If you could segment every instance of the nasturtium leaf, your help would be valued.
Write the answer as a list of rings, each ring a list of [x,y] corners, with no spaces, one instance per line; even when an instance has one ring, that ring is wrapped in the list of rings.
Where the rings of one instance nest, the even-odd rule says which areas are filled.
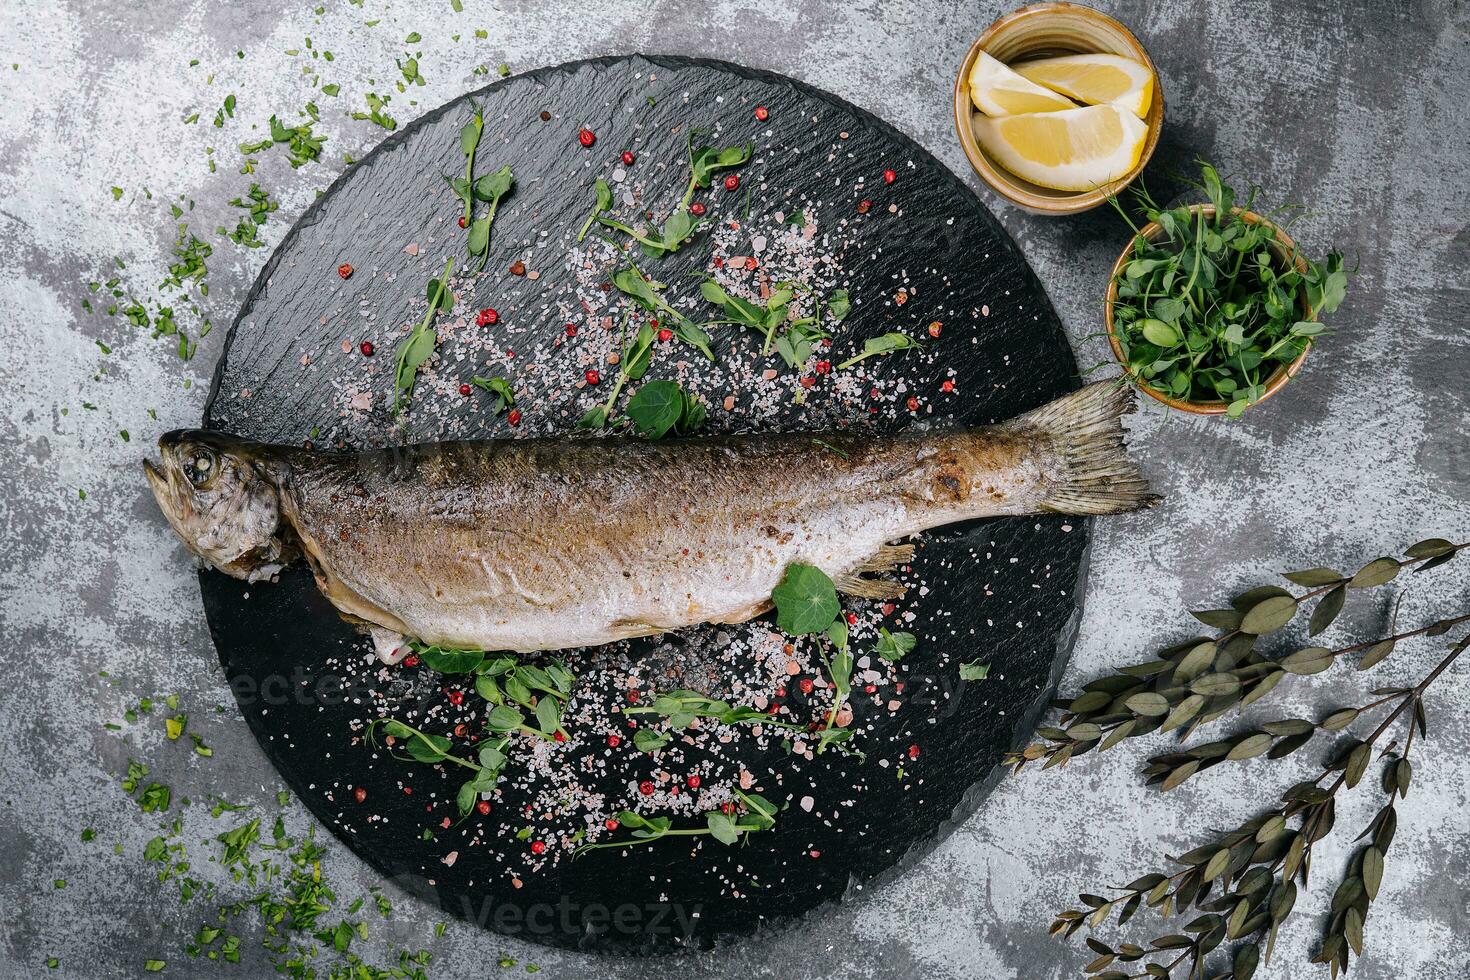
[[[625,412],[639,433],[650,439],[660,439],[673,428],[684,413],[686,396],[678,384],[672,380],[649,381],[637,390],[629,401]]]
[[[780,583],[773,591],[772,598],[776,608],[778,628],[792,635],[802,635],[824,631],[841,611],[834,584],[828,576],[816,567],[801,563],[789,565]]]

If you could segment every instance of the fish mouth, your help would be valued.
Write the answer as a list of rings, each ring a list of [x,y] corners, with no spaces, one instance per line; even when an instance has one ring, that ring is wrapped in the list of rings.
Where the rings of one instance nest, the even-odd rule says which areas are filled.
[[[167,511],[166,498],[169,488],[168,478],[163,470],[150,459],[144,458],[142,463],[147,481],[160,506]]]
[[[145,477],[160,510],[168,521],[183,536],[184,531],[180,524],[181,512],[180,495],[172,477],[173,468],[170,463],[170,447],[160,440],[160,451],[161,459],[159,463],[145,457],[142,462]]]

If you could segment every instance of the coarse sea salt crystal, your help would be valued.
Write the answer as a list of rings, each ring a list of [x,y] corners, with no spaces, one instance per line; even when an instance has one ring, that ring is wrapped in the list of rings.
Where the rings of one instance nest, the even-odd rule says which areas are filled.
[[[814,798],[809,795],[801,798],[799,805],[804,811],[809,812],[813,809],[814,803]]]

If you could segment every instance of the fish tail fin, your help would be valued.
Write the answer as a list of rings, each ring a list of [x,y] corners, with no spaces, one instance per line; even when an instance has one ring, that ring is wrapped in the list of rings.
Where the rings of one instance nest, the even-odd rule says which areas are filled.
[[[1127,454],[1121,417],[1137,408],[1134,389],[1117,381],[1098,381],[1017,418],[1012,425],[1048,436],[1060,458],[1059,480],[1046,488],[1041,503],[1042,510],[1073,515],[1101,515],[1127,512],[1154,506],[1163,498],[1151,492],[1136,463]]]

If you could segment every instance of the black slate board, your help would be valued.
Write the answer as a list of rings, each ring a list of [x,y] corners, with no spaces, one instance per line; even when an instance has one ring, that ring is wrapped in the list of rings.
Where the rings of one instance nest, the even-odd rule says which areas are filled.
[[[1078,386],[1075,360],[1039,283],[1001,227],[949,171],[899,132],[842,100],[783,77],[718,62],[632,56],[579,62],[506,79],[439,109],[397,133],[343,176],[305,214],[272,257],[232,327],[206,412],[206,426],[273,441],[367,445],[387,430],[382,400],[390,370],[394,331],[422,315],[424,282],[464,248],[441,174],[462,170],[457,133],[475,100],[487,109],[478,173],[509,162],[518,184],[496,219],[489,270],[461,292],[468,309],[496,305],[502,322],[482,332],[497,350],[496,372],[515,378],[529,411],[519,430],[485,412],[485,399],[458,397],[453,369],[416,393],[411,429],[422,439],[569,431],[591,395],[577,403],[544,375],[516,369],[562,344],[572,273],[559,261],[590,205],[592,179],[610,172],[624,146],[639,154],[629,175],[682,190],[685,125],[715,126],[723,143],[757,139],[757,159],[740,173],[752,199],[747,220],[741,194],[707,193],[712,215],[759,225],[776,207],[817,209],[822,230],[843,230],[842,274],[856,301],[831,360],[888,329],[922,334],[931,318],[945,325],[922,353],[872,359],[862,366],[884,394],[871,405],[821,376],[798,406],[689,360],[679,375],[692,387],[709,380],[712,431],[769,427],[811,429],[849,421],[892,429],[914,424],[993,422],[1037,406]],[[558,946],[647,951],[710,945],[787,926],[908,868],[975,809],[997,780],[1000,753],[1025,741],[1070,652],[1078,621],[1087,542],[1086,521],[1047,517],[976,522],[929,533],[907,579],[927,585],[927,595],[899,605],[912,611],[920,648],[898,667],[906,688],[858,704],[862,758],[829,752],[808,763],[776,749],[741,763],[762,774],[767,796],[791,802],[773,831],[734,848],[663,841],[640,849],[599,851],[508,880],[528,847],[514,832],[527,823],[512,797],[466,827],[441,828],[456,786],[433,769],[376,756],[353,729],[371,695],[445,709],[438,679],[423,672],[366,671],[365,640],[340,621],[300,568],[273,584],[247,585],[207,571],[200,578],[212,635],[245,717],[282,776],[327,827],[382,874],[454,913],[506,933]],[[656,656],[684,666],[710,662],[709,629],[602,649],[597,657],[616,663]],[[711,248],[699,241],[652,266],[677,291],[686,270],[705,267]],[[626,746],[608,768],[612,783],[648,778],[655,765]],[[956,666],[979,656],[992,665],[988,681],[961,684]],[[375,361],[340,350],[364,336],[379,340]],[[356,386],[374,397],[365,414],[342,410]],[[509,278],[505,265],[523,255],[541,277]],[[758,342],[721,334],[758,368]],[[733,411],[720,410],[720,391],[744,384]],[[576,696],[624,703],[620,692],[584,689]],[[580,125],[598,134],[591,151],[576,144]],[[924,396],[920,412],[907,411],[905,390]],[[346,690],[334,665],[353,663]],[[342,261],[357,271],[345,282],[334,273]],[[911,292],[902,308],[892,298],[901,284]],[[769,108],[769,122],[756,122],[753,106]],[[458,340],[440,342],[447,362]],[[657,360],[651,378],[672,371]]]

